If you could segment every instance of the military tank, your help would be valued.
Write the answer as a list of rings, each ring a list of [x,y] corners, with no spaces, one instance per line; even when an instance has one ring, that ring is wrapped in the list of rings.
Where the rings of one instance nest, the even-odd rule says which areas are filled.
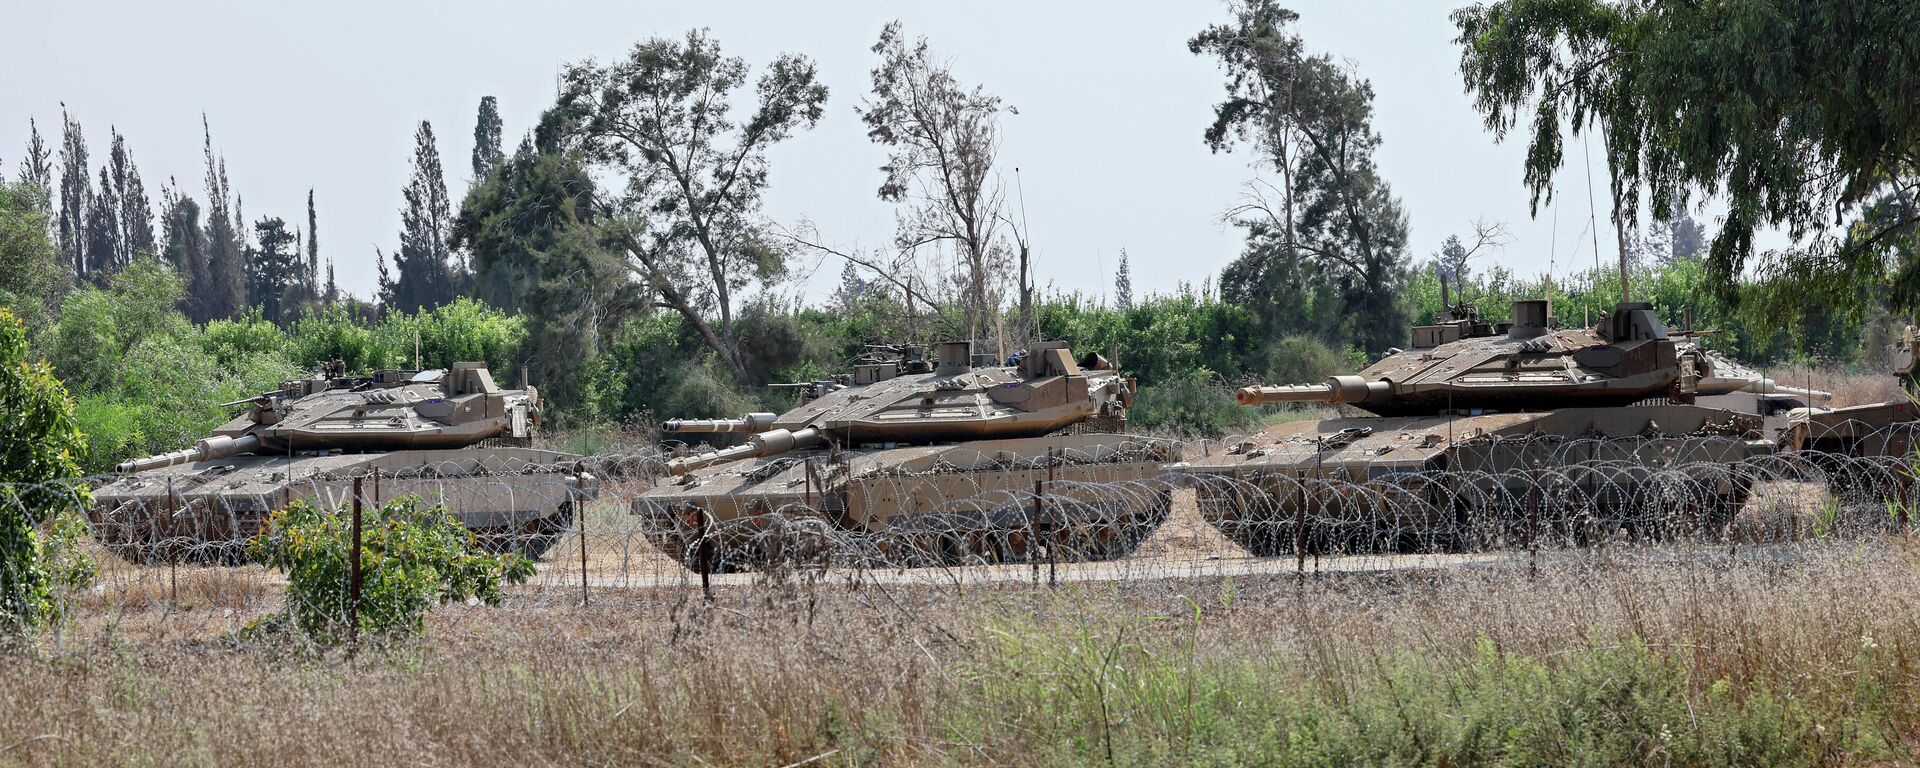
[[[1826,393],[1783,386],[1701,348],[1689,334],[1670,334],[1648,303],[1621,303],[1594,329],[1552,330],[1546,301],[1518,301],[1510,323],[1485,323],[1469,308],[1454,308],[1436,324],[1412,328],[1412,350],[1395,350],[1357,375],[1338,375],[1316,385],[1246,387],[1235,394],[1243,404],[1323,403],[1367,414],[1281,424],[1181,465],[1195,483],[1201,515],[1237,543],[1259,556],[1340,549],[1418,551],[1485,545],[1546,535],[1581,537],[1621,531],[1648,536],[1721,529],[1746,500],[1751,480],[1742,463],[1771,452],[1760,415],[1694,405],[1697,398],[1740,392],[1825,398]]]
[[[1038,342],[1008,361],[974,357],[968,341],[939,344],[937,359],[923,359],[911,352],[860,361],[846,379],[807,383],[805,401],[785,414],[753,413],[738,419],[667,421],[663,429],[676,435],[734,433],[745,437],[738,445],[669,460],[670,478],[634,499],[633,510],[656,547],[693,568],[720,572],[780,564],[858,563],[921,566],[969,563],[1107,559],[1127,554],[1166,517],[1171,490],[1161,477],[1164,465],[1179,456],[1173,442],[1122,434],[1135,386],[1097,353],[1077,359],[1063,342]]]
[[[1912,495],[1920,433],[1920,408],[1915,397],[1920,391],[1920,330],[1910,325],[1905,329],[1891,359],[1891,371],[1905,397],[1889,401],[1831,409],[1804,408],[1793,411],[1780,444],[1820,471],[1831,494],[1842,503],[1862,502],[1878,504],[1895,500],[1909,507],[1917,500]]]
[[[531,448],[541,409],[535,388],[502,389],[483,363],[463,362],[446,369],[378,371],[366,376],[349,376],[334,362],[307,379],[283,381],[278,390],[223,405],[246,410],[188,449],[123,462],[116,469],[120,476],[95,490],[89,514],[98,541],[119,555],[137,563],[188,561],[242,563],[246,541],[259,533],[268,513],[302,498],[332,511],[349,506],[357,477],[364,504],[375,504],[408,494],[443,504],[490,550],[539,557],[569,529],[581,503],[597,494],[596,479],[579,468],[579,456]]]

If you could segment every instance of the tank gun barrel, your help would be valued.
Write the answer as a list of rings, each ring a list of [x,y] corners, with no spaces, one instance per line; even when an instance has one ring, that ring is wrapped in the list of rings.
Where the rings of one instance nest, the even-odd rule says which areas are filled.
[[[128,474],[193,462],[227,457],[253,451],[259,447],[260,441],[257,436],[249,435],[238,438],[217,436],[200,440],[191,448],[122,462],[115,468],[119,473]]]
[[[1236,401],[1246,405],[1307,402],[1357,404],[1392,396],[1392,385],[1385,381],[1370,382],[1359,376],[1333,376],[1320,385],[1250,386],[1236,391]]]
[[[747,413],[741,419],[670,419],[662,425],[663,431],[671,433],[756,433],[768,430],[776,418],[776,414],[764,412]]]
[[[223,408],[231,408],[254,403],[262,399],[271,398],[281,396],[288,394],[285,389],[265,392],[261,394],[232,401],[218,404],[216,407]]]
[[[717,451],[672,460],[668,462],[669,475],[682,475],[694,470],[718,464],[752,458],[771,456],[798,449],[810,447],[820,441],[821,434],[818,428],[808,427],[797,432],[781,429],[752,434],[746,443]]]
[[[1747,383],[1740,391],[1758,394],[1784,394],[1800,396],[1812,400],[1829,401],[1834,397],[1830,391],[1824,390],[1801,388],[1782,385],[1769,378],[1758,378]]]

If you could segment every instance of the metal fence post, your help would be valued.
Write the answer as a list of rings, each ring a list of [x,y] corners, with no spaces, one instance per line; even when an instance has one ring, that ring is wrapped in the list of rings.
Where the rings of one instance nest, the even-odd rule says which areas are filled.
[[[164,514],[170,523],[176,520],[176,501],[173,479],[170,475],[167,481],[167,502]],[[177,557],[169,557],[170,580],[169,595],[169,608],[177,606]],[[156,520],[156,524],[149,529],[154,532],[149,537],[155,542],[150,552],[149,557],[157,555],[160,550],[158,532],[160,528]]]
[[[1041,502],[1043,513],[1047,520],[1047,529],[1048,583],[1050,588],[1057,585],[1057,561],[1056,546],[1059,536],[1051,511],[1051,507]],[[1048,453],[1048,479],[1046,488],[1050,489],[1055,480],[1057,460],[1057,448],[1050,447]]]
[[[582,607],[589,604],[588,577],[588,561],[585,499],[583,494],[576,496],[570,492],[569,503],[576,517],[579,533]],[[585,477],[582,462],[576,462],[575,471],[576,482]]]
[[[362,477],[356,476],[353,483],[353,493],[351,509],[351,548],[349,554],[349,628],[350,652],[357,650],[359,633],[362,582],[361,575],[362,523]]]
[[[712,545],[710,534],[709,515],[705,512],[700,510],[697,528],[698,543],[697,556],[698,569],[701,579],[701,585],[704,598],[709,603],[713,602],[713,597],[710,579],[712,568]]]
[[[1029,521],[1028,539],[1025,554],[1029,562],[1033,582],[1038,585],[1040,561],[1038,556],[1042,538],[1041,518],[1043,513],[1042,495],[1044,482],[1036,478],[1034,484],[1032,515]]]
[[[1529,500],[1528,546],[1529,552],[1529,578],[1537,578],[1538,573],[1537,564],[1538,545],[1537,545],[1539,522],[1539,495],[1538,478],[1534,477],[1530,483]]]
[[[1296,574],[1304,577],[1308,543],[1308,497],[1305,486],[1305,478],[1301,477],[1299,485],[1295,539],[1297,560],[1296,565]]]

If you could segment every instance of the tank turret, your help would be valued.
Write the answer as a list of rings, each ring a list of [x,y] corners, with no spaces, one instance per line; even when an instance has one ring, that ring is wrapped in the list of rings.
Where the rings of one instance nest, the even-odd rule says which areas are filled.
[[[1487,324],[1470,314],[1451,311],[1438,324],[1413,328],[1411,350],[1396,350],[1357,375],[1337,375],[1320,384],[1242,387],[1235,396],[1243,404],[1312,402],[1351,405],[1382,416],[1430,415],[1446,412],[1529,412],[1574,407],[1624,406],[1655,397],[1688,404],[1697,397],[1742,392],[1761,394],[1793,394],[1817,400],[1830,399],[1828,392],[1784,386],[1669,333],[1648,303],[1621,303],[1602,324],[1590,329],[1551,330],[1546,301],[1517,301],[1511,323]]]
[[[1696,332],[1669,333],[1650,304],[1623,302],[1593,328],[1555,330],[1546,301],[1516,301],[1510,323],[1485,323],[1466,304],[1449,307],[1435,324],[1413,328],[1410,349],[1394,351],[1361,372],[1333,376],[1320,384],[1246,387],[1236,394],[1242,404],[1312,402],[1345,405],[1369,412],[1279,423],[1182,464],[1202,517],[1255,556],[1330,551],[1329,543],[1355,551],[1439,551],[1502,541],[1550,516],[1578,517],[1589,531],[1630,531],[1651,537],[1721,534],[1750,495],[1753,475],[1737,468],[1772,453],[1765,412],[1713,406],[1733,393],[1827,399],[1828,393],[1782,385],[1699,346]]]
[[[387,370],[351,377],[334,361],[309,378],[281,382],[278,389],[222,405],[246,410],[187,449],[125,461],[115,468],[123,476],[96,488],[90,513],[97,538],[114,551],[133,561],[192,559],[237,562],[267,514],[302,497],[329,509],[350,498],[353,478],[373,475],[372,502],[407,494],[440,501],[488,547],[539,556],[569,529],[576,504],[597,494],[597,480],[579,466],[580,457],[529,448],[539,423],[540,405],[535,388],[501,389],[483,363],[457,363],[445,370]]]
[[[1095,418],[1120,427],[1133,397],[1133,384],[1096,353],[1077,360],[1063,342],[1037,342],[1012,366],[978,366],[969,342],[941,343],[933,366],[909,365],[912,361],[859,363],[849,386],[819,395],[778,416],[751,414],[736,420],[671,420],[664,426],[668,432],[748,432],[746,444],[669,461],[669,472],[678,475],[698,468],[749,458],[771,456],[827,441],[842,448],[869,445],[920,445],[965,440],[1040,436]]]
[[[331,367],[315,378],[282,382],[280,389],[222,405],[229,407],[247,405],[248,411],[214,431],[213,435],[188,449],[122,462],[116,469],[122,473],[135,473],[175,465],[247,454],[287,455],[305,452],[353,452],[460,448],[498,437],[527,443],[540,423],[537,391],[532,387],[516,390],[499,388],[483,362],[455,363],[451,368],[420,371],[385,370],[363,377],[345,377]]]
[[[668,434],[732,433],[737,444],[674,458],[666,464],[671,477],[633,497],[633,511],[658,549],[696,570],[723,571],[777,564],[883,561],[897,565],[959,565],[964,563],[1110,559],[1131,552],[1171,510],[1172,487],[1162,475],[1181,454],[1173,441],[1122,434],[1135,385],[1097,353],[1076,358],[1062,342],[1040,342],[1010,356],[976,354],[970,342],[946,342],[927,355],[912,346],[870,345],[847,373],[793,385],[803,390],[800,404],[781,414],[751,413],[735,419],[674,419],[663,425]]]

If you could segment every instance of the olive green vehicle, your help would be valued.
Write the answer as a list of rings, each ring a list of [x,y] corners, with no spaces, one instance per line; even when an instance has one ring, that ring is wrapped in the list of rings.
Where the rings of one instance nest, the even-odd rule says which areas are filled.
[[[1830,493],[1842,502],[1873,502],[1900,501],[1911,507],[1915,500],[1912,490],[1920,438],[1920,406],[1915,395],[1920,392],[1920,330],[1908,325],[1892,357],[1892,375],[1898,380],[1904,397],[1890,401],[1831,409],[1797,409],[1791,414],[1788,427],[1781,439],[1782,447],[1800,453],[1824,475]]]
[[[245,541],[258,534],[268,513],[302,499],[329,510],[346,509],[358,478],[364,505],[410,495],[445,505],[488,549],[540,556],[571,526],[579,504],[597,493],[595,478],[579,469],[579,456],[529,448],[540,419],[539,399],[535,388],[502,389],[482,363],[456,363],[449,370],[385,370],[361,377],[347,377],[336,362],[309,379],[284,381],[279,390],[224,405],[247,410],[188,449],[124,462],[117,467],[120,477],[94,490],[90,516],[95,537],[120,556],[139,563],[186,560],[233,563],[243,562]]]
[[[1547,534],[1581,536],[1624,529],[1646,536],[1670,535],[1678,529],[1718,531],[1746,501],[1752,478],[1742,464],[1772,452],[1759,414],[1694,405],[1695,399],[1741,393],[1824,398],[1826,393],[1785,387],[1699,348],[1688,335],[1670,335],[1648,303],[1622,303],[1595,329],[1551,330],[1546,301],[1519,301],[1510,324],[1484,324],[1468,309],[1455,309],[1437,325],[1414,327],[1411,350],[1394,351],[1359,374],[1335,376],[1320,385],[1247,387],[1236,394],[1242,404],[1323,403],[1350,407],[1372,414],[1284,423],[1186,462],[1179,468],[1195,482],[1202,516],[1256,556],[1321,549],[1430,550]]]
[[[1168,441],[1121,434],[1135,386],[1096,353],[1077,360],[1062,342],[1035,343],[1010,365],[973,357],[967,341],[940,344],[937,360],[923,360],[911,349],[861,361],[847,379],[807,383],[807,400],[786,414],[758,413],[727,420],[672,420],[664,425],[671,434],[742,432],[746,440],[734,447],[672,459],[669,479],[634,499],[633,509],[655,546],[691,567],[722,571],[780,563],[881,563],[918,566],[1031,560],[1044,554],[1064,560],[1122,557],[1163,520],[1170,508],[1170,489],[1162,479],[1164,464],[1178,458],[1178,446]]]

